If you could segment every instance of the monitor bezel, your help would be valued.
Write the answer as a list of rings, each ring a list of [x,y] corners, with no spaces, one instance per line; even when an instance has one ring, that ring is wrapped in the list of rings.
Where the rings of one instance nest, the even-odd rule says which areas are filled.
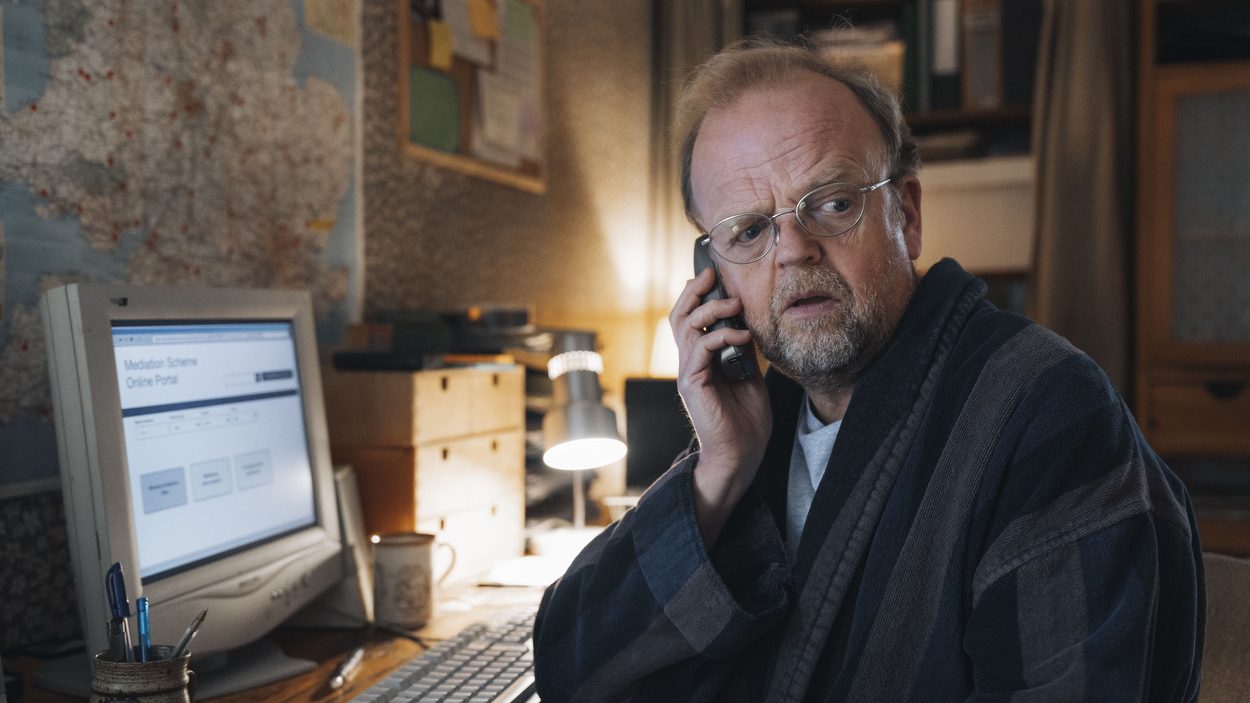
[[[127,285],[77,283],[48,291],[43,300],[67,523],[87,653],[105,648],[108,607],[102,577],[112,562],[120,562],[127,577],[130,600],[145,594],[152,602],[153,629],[173,636],[190,622],[205,599],[222,598],[217,627],[204,627],[195,644],[201,654],[236,648],[257,639],[342,578],[340,537],[311,299],[306,291],[175,287],[151,288]],[[113,346],[113,325],[136,320],[183,322],[198,320],[290,320],[294,334],[308,452],[312,468],[316,519],[312,525],[148,583],[140,581],[119,390]],[[230,611],[229,598],[270,599],[264,617],[252,618],[254,628],[243,632]]]

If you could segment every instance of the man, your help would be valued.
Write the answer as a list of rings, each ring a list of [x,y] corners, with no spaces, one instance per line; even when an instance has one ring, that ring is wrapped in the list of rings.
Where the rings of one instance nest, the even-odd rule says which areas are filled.
[[[1195,523],[1184,486],[1147,446],[1124,404],[1094,363],[1055,334],[985,302],[984,285],[947,259],[918,279],[912,264],[921,249],[921,188],[915,151],[894,98],[860,70],[828,67],[802,48],[742,43],[714,57],[695,74],[683,99],[683,195],[690,220],[707,234],[729,298],[701,304],[714,279],[708,270],[688,282],[669,315],[681,357],[678,385],[698,440],[625,518],[597,538],[545,595],[533,637],[542,700],[944,701],[949,700],[1172,701],[1196,698],[1203,629],[1203,583]],[[772,365],[767,377],[735,382],[717,374],[713,359],[720,348],[754,343]],[[715,320],[742,313],[750,330],[703,331]]]

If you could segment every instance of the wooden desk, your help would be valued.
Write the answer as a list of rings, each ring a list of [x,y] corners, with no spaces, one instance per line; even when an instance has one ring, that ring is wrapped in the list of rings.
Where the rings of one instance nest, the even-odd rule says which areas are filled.
[[[367,689],[409,658],[423,651],[422,646],[409,639],[365,628],[351,630],[292,628],[283,627],[269,635],[288,655],[318,662],[314,670],[258,688],[205,700],[215,703],[254,703],[258,701],[280,701],[296,703],[347,700]],[[504,612],[537,608],[542,592],[542,588],[522,587],[471,587],[448,595],[440,605],[436,619],[414,634],[431,643],[450,637],[471,624]],[[364,644],[366,652],[360,668],[347,685],[336,691],[330,691],[327,683],[334,669],[356,647]],[[28,682],[25,695],[11,703],[62,703],[79,699],[32,687]],[[27,658],[20,661],[15,669],[25,672],[27,682],[39,665],[39,661]]]

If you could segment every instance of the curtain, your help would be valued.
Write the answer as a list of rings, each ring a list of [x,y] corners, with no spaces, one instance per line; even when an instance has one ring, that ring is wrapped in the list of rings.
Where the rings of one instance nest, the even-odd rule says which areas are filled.
[[[653,0],[654,27],[653,46],[652,174],[651,189],[653,250],[656,256],[649,306],[657,319],[665,316],[686,281],[693,275],[691,251],[695,232],[684,216],[679,187],[680,171],[676,156],[676,140],[680,136],[672,134],[676,104],[686,77],[691,70],[712,54],[741,36],[743,25],[742,0]]]
[[[1036,158],[1036,233],[1034,249],[1034,285],[1030,311],[1034,319],[1069,339],[1100,365],[1123,394],[1128,386],[1130,366],[1132,244],[1131,229],[1133,181],[1133,42],[1134,14],[1129,0],[1046,0],[1040,37],[1033,111],[1033,152]]]

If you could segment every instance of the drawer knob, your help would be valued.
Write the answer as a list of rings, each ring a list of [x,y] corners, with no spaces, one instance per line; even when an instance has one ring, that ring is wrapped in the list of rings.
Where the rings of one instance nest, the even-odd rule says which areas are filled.
[[[1231,400],[1237,398],[1242,392],[1245,386],[1244,382],[1220,381],[1222,382],[1213,381],[1205,384],[1205,388],[1212,397],[1221,400]]]

